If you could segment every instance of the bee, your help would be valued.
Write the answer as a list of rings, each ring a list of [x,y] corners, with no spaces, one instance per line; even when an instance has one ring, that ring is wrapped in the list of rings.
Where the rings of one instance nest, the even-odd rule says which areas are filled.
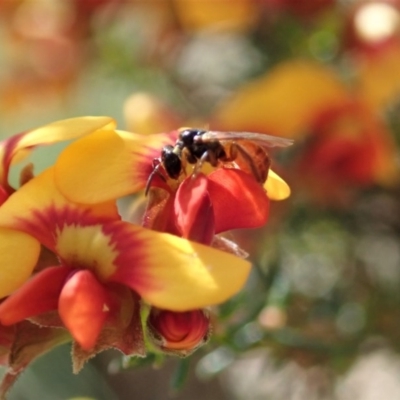
[[[154,176],[158,174],[165,180],[166,178],[159,171],[162,166],[168,178],[177,180],[185,170],[186,163],[195,165],[193,176],[201,169],[202,165],[206,162],[215,167],[222,165],[236,167],[253,175],[256,180],[261,184],[266,181],[271,162],[266,149],[274,147],[286,147],[293,144],[293,140],[265,134],[248,132],[222,132],[191,128],[181,130],[174,146],[170,145],[164,146],[159,157],[153,160],[153,170],[148,179],[145,193],[147,194]]]

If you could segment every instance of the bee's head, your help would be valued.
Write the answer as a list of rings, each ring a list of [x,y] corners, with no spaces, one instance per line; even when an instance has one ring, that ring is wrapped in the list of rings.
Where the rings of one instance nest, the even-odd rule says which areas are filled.
[[[197,136],[204,134],[206,131],[202,129],[194,128],[183,128],[180,132],[179,136],[179,140],[183,143],[184,146],[192,146],[194,143],[194,137]]]
[[[170,145],[166,145],[162,150],[161,155],[161,162],[163,163],[165,170],[170,178],[174,179],[178,178],[181,172],[182,168],[182,164],[180,156],[180,153],[177,148]]]

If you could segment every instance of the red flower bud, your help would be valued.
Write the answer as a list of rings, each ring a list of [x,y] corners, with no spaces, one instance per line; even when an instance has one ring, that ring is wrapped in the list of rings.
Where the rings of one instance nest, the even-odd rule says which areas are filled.
[[[209,315],[205,310],[201,309],[183,312],[175,312],[153,308],[150,313],[147,323],[147,327],[149,335],[155,345],[163,351],[169,353],[185,356],[189,355],[199,347],[207,342],[210,334],[210,326]]]

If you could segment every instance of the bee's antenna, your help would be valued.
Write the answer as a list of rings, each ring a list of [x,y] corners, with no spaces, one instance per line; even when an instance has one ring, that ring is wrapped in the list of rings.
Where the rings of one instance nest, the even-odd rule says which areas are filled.
[[[145,191],[145,195],[146,197],[148,193],[151,185],[151,183],[153,179],[156,174],[159,174],[159,171],[158,171],[161,165],[162,165],[161,162],[155,166],[150,174],[146,184]]]

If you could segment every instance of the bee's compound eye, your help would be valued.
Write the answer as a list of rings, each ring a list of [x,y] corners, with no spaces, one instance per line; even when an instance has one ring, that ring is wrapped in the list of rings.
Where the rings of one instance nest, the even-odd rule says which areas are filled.
[[[178,179],[182,169],[182,165],[180,157],[176,154],[172,152],[169,152],[165,157],[163,161],[164,167],[169,177],[173,179]]]
[[[180,134],[180,140],[183,142],[184,146],[189,146],[193,145],[194,141],[194,137],[202,134],[206,131],[198,129],[197,129],[184,129]]]
[[[167,157],[173,152],[174,147],[171,145],[167,145],[163,147],[161,151],[161,160],[164,162]]]

